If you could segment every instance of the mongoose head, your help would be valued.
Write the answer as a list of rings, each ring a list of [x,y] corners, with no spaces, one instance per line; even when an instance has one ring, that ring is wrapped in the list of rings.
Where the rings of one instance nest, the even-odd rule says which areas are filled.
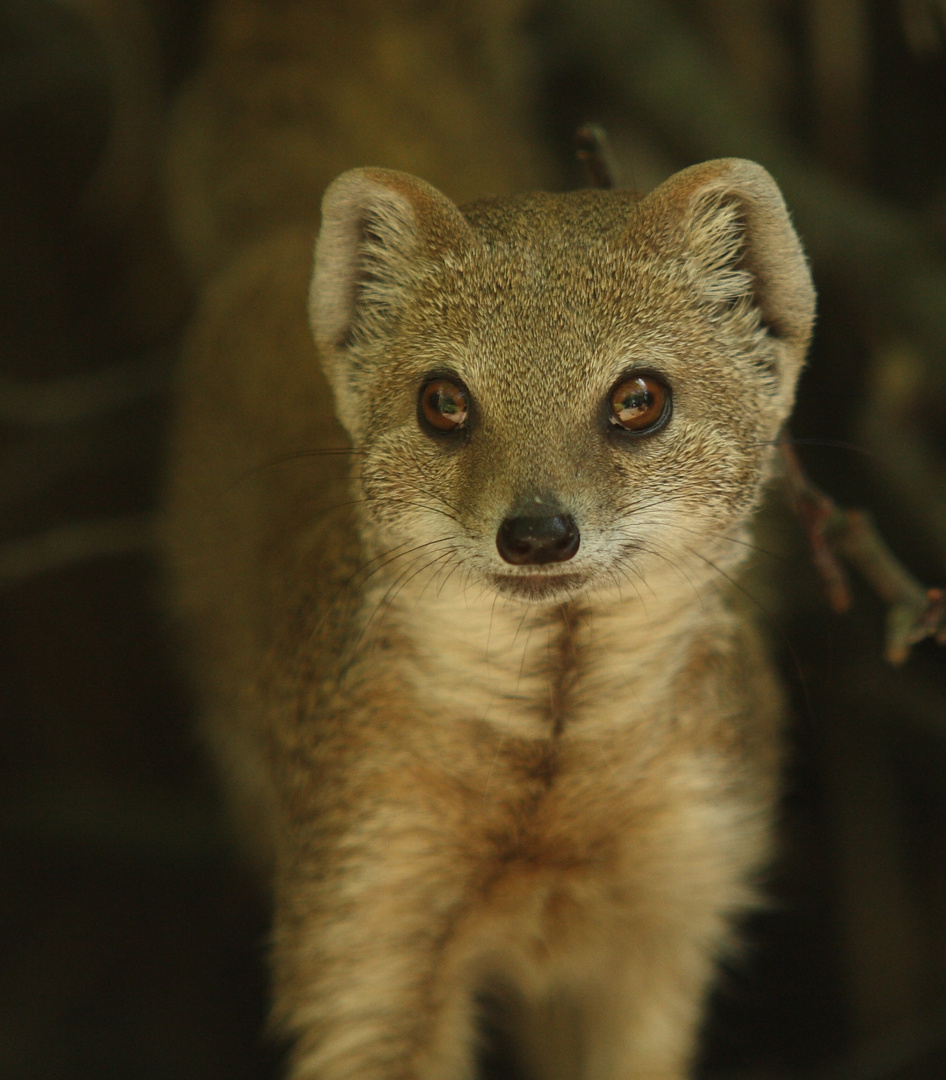
[[[526,602],[557,602],[585,590],[610,588],[719,549],[719,539],[737,533],[758,501],[780,427],[790,411],[814,318],[814,292],[806,261],[775,182],[760,165],[728,158],[681,171],[642,200],[626,192],[587,191],[487,200],[460,207],[420,179],[383,169],[357,169],[339,177],[326,192],[310,304],[314,332],[342,422],[354,441],[370,541],[380,550],[427,548],[442,568]]]

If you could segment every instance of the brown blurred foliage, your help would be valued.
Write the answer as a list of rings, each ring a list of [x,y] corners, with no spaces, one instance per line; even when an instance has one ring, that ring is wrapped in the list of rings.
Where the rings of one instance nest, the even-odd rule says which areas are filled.
[[[160,602],[160,575],[150,547],[175,353],[192,297],[167,226],[160,173],[169,103],[200,55],[204,5],[183,0],[0,0],[0,480],[3,679],[0,683],[0,1077],[274,1077],[279,1053],[263,1041],[265,907],[229,845]],[[922,582],[946,584],[946,5],[929,0],[551,0],[530,5],[520,41],[536,93],[535,132],[567,184],[583,183],[571,151],[572,131],[590,118],[609,128],[619,181],[645,190],[675,168],[712,156],[757,158],[779,179],[811,256],[820,294],[819,330],[791,432],[808,472],[842,504],[869,507],[889,545]],[[796,704],[780,860],[772,875],[773,907],[750,925],[746,959],[723,977],[707,1031],[704,1075],[748,1080],[936,1080],[946,1074],[946,652],[926,641],[898,671],[883,663],[884,606],[856,579],[852,613],[830,613],[788,504],[776,491],[763,522],[753,590]],[[363,6],[312,0],[313,17],[330,10],[336,28]],[[475,0],[414,0],[415,18]],[[348,25],[338,50],[346,49],[358,50],[358,25]],[[423,118],[404,116],[405,133]]]

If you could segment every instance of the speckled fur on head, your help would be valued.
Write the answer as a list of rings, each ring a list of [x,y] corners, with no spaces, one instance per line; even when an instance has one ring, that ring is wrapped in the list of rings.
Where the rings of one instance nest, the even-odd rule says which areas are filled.
[[[791,406],[811,327],[814,298],[806,263],[777,189],[765,170],[749,162],[728,159],[685,170],[642,201],[627,193],[591,191],[482,201],[460,208],[421,180],[384,170],[356,170],[339,178],[326,193],[311,296],[312,320],[342,421],[364,453],[361,476],[378,542],[433,540],[449,530],[466,579],[487,581],[500,570],[493,537],[512,509],[535,499],[572,515],[582,535],[571,589],[540,591],[545,600],[612,581],[630,556],[634,573],[655,572],[655,560],[687,561],[686,552],[743,525],[768,474],[771,445]],[[602,420],[602,402],[617,378],[630,369],[657,371],[673,393],[673,420],[650,439],[619,443]],[[468,439],[448,451],[417,428],[417,389],[429,373],[450,374],[468,387],[472,402]],[[735,544],[722,556],[713,542],[710,555],[730,571],[742,557]],[[656,524],[640,510],[657,506],[664,521]],[[426,516],[418,497],[421,490],[431,505]]]

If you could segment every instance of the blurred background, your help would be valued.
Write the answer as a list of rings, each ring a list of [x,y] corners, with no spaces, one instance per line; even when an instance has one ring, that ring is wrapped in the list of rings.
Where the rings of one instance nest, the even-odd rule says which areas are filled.
[[[214,183],[271,151],[251,131],[235,149],[231,114],[197,122],[194,101],[252,83],[240,55],[278,65],[283,54],[300,59],[315,88],[283,94],[274,108],[283,125],[310,125],[312,174],[298,179],[308,196],[290,213],[316,227],[320,190],[342,167],[369,163],[412,169],[461,198],[463,183],[570,188],[586,182],[571,150],[575,127],[592,119],[609,129],[618,181],[644,192],[678,167],[729,154],[759,159],[779,180],[811,257],[821,300],[817,335],[791,430],[808,473],[843,505],[868,508],[901,561],[927,586],[946,582],[946,4],[932,0],[330,0],[226,0],[212,9],[204,0],[0,0],[0,962],[0,1078],[274,1078],[280,1053],[264,1036],[266,904],[232,849],[163,604],[153,538],[176,357],[205,270],[206,212],[186,191],[215,202]],[[897,669],[884,662],[884,606],[855,576],[852,612],[830,612],[784,490],[775,489],[761,528],[763,555],[751,583],[792,697],[791,751],[770,909],[750,922],[746,958],[723,974],[707,1026],[701,1077],[719,1080],[939,1080],[946,1075],[946,650],[927,640]],[[211,132],[229,131],[229,158],[212,160]],[[218,58],[216,75],[201,74],[207,49]],[[284,19],[282,37],[258,29]],[[172,105],[186,87],[190,106]]]

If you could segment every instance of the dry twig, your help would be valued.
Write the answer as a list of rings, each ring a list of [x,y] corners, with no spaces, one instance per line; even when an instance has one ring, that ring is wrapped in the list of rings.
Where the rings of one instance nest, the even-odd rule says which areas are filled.
[[[807,477],[787,435],[782,435],[780,446],[793,496],[808,537],[814,563],[823,580],[830,604],[835,611],[842,613],[850,609],[851,599],[847,576],[838,556],[842,556],[858,570],[888,607],[885,656],[890,663],[900,666],[906,659],[913,644],[931,636],[941,644],[946,644],[946,589],[924,588],[901,564],[887,546],[868,515],[862,511],[841,508]]]
[[[611,156],[607,134],[604,128],[598,124],[588,124],[578,129],[575,136],[575,150],[577,158],[587,169],[591,188],[609,190],[616,187],[616,175]]]

